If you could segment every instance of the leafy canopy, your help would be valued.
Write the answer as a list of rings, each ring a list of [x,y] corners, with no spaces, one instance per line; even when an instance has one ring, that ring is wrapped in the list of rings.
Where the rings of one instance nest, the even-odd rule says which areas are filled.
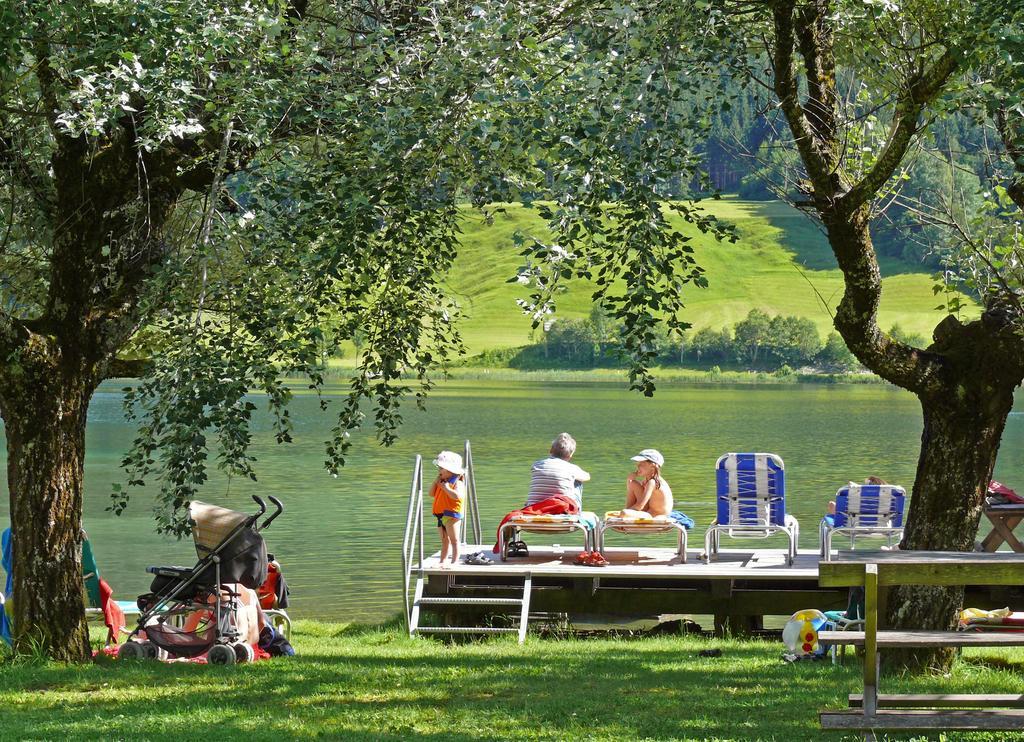
[[[250,431],[254,390],[266,394],[279,442],[291,440],[290,377],[320,391],[323,365],[347,339],[360,338],[358,364],[326,448],[326,468],[336,475],[350,448],[350,433],[370,416],[382,443],[393,441],[409,394],[421,405],[438,369],[460,352],[457,302],[445,292],[444,277],[458,250],[460,203],[487,209],[510,199],[534,203],[550,224],[552,239],[521,236],[524,265],[518,279],[535,287],[523,306],[539,322],[553,307],[558,283],[579,276],[596,278],[595,302],[621,321],[633,386],[650,395],[655,323],[661,318],[680,330],[685,286],[704,284],[684,236],[666,221],[659,188],[670,178],[694,178],[699,164],[694,148],[716,105],[716,36],[702,32],[708,15],[683,3],[670,8],[646,0],[607,8],[583,4],[534,5],[501,0],[359,3],[256,0],[213,2],[96,0],[86,3],[29,3],[19,34],[1,34],[0,207],[9,226],[0,256],[0,304],[14,317],[34,322],[54,306],[49,278],[60,219],[61,152],[72,143],[83,145],[85,165],[112,158],[128,176],[111,183],[104,218],[120,209],[132,213],[133,241],[114,233],[92,256],[93,291],[117,293],[128,277],[143,287],[133,305],[134,328],[113,351],[149,359],[148,377],[127,392],[127,406],[140,431],[125,461],[129,486],[160,481],[157,510],[162,529],[181,532],[183,507],[206,481],[210,460],[232,474],[256,478]],[[702,229],[723,237],[728,231],[690,202],[670,205]],[[128,491],[115,486],[113,510],[126,508]],[[158,198],[172,206],[159,224],[152,208]]]

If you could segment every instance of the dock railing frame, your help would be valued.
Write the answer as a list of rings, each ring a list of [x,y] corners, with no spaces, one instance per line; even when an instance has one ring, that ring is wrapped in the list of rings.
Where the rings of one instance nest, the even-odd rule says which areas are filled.
[[[411,482],[402,557],[404,614],[407,630],[410,626],[415,599],[413,592],[413,571],[417,572],[417,582],[422,581],[424,576],[423,565],[425,557],[424,546],[424,529],[423,458],[418,453],[415,458]],[[466,501],[464,505],[463,527],[460,536],[461,545],[480,544],[482,532],[479,513],[475,478],[470,440],[466,440],[464,446],[464,465],[466,472]],[[472,529],[472,541],[470,541],[468,531]]]
[[[413,469],[405,533],[403,544],[403,583],[404,615],[407,631],[410,625],[413,600],[410,593],[413,568],[419,571],[419,580],[423,577],[424,548],[423,543],[423,476],[422,457],[417,453]],[[418,539],[418,561],[414,562],[417,550]]]
[[[462,545],[474,544],[481,544],[481,528],[478,504],[477,493],[470,440],[466,440],[464,446],[464,466],[466,470],[467,500],[465,504],[464,522],[461,534]],[[473,540],[469,541],[469,531],[471,527],[473,532]]]

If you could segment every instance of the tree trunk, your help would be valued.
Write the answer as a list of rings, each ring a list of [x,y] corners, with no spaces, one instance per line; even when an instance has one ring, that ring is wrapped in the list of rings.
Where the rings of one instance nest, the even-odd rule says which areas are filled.
[[[1006,420],[1011,408],[1017,380],[1011,377],[997,380],[975,377],[942,396],[921,396],[924,423],[920,453],[909,516],[901,549],[928,551],[973,551],[988,482],[991,478]],[[955,628],[958,613],[962,609],[963,589],[928,586],[905,586],[892,589],[889,600],[889,621],[893,628],[947,630]],[[946,669],[954,658],[954,649],[946,649],[886,652],[887,663],[900,667]]]
[[[20,653],[45,654],[58,661],[83,661],[89,657],[89,640],[85,622],[81,560],[81,524],[85,429],[88,404],[96,383],[66,366],[38,335],[24,351],[16,372],[7,374],[0,406],[6,429],[14,565],[13,605],[14,649]]]

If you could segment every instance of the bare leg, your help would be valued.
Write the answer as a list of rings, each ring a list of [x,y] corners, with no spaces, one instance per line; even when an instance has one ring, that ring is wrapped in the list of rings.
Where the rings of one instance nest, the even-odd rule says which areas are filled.
[[[836,513],[836,501],[829,501],[827,507],[827,514],[832,515]]]
[[[637,504],[642,501],[644,487],[640,484],[631,478],[627,481],[625,510],[634,509]]]
[[[450,561],[454,564],[458,563],[460,543],[459,536],[460,521],[455,521],[454,523],[448,524],[445,528],[447,532],[448,539],[451,545],[452,556]]]
[[[439,527],[438,529],[441,542],[440,558],[439,560],[442,566],[443,565],[448,554],[449,548],[449,539],[447,531],[444,527]]]

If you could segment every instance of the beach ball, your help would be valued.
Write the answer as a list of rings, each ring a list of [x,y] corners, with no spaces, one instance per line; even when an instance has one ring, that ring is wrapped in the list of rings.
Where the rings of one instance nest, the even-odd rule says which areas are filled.
[[[795,612],[784,626],[782,633],[783,640],[789,650],[797,655],[809,655],[819,653],[821,649],[818,640],[818,631],[827,620],[823,613],[814,609],[808,609]]]

